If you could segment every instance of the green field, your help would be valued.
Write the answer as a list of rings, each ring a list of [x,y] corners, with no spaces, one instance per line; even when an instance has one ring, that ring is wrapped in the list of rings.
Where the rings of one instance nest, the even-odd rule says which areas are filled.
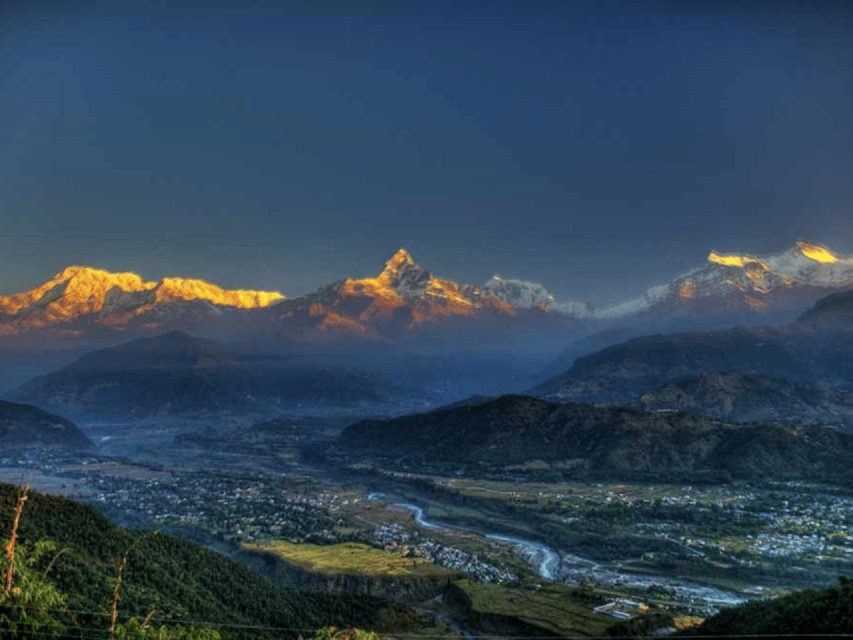
[[[534,589],[526,588],[513,588],[491,584],[477,583],[466,579],[453,584],[464,593],[471,613],[480,619],[484,616],[500,619],[515,620],[545,632],[541,635],[553,634],[564,637],[603,637],[608,627],[617,622],[614,618],[593,612],[588,604],[580,602],[572,596],[570,588],[559,584],[545,584]]]
[[[350,542],[325,546],[309,544],[298,544],[276,540],[242,546],[248,551],[272,553],[291,564],[313,573],[367,575],[414,576],[435,575],[433,576],[454,575],[459,573],[433,564],[423,559],[407,557],[377,549],[364,544]]]

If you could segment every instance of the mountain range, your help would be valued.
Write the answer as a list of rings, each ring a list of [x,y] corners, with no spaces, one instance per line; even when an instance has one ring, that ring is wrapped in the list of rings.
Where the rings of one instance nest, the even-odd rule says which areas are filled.
[[[238,290],[227,290],[200,280],[177,278],[164,278],[157,282],[144,280],[135,273],[114,273],[82,266],[70,266],[34,289],[7,296],[0,296],[0,335],[13,335],[31,332],[71,337],[100,332],[155,329],[197,324],[217,317],[227,310],[260,308],[284,299],[283,295],[277,292]]]
[[[371,408],[375,411],[406,397],[404,390],[393,381],[373,372],[365,372],[338,364],[327,364],[298,357],[245,354],[219,342],[195,337],[176,331],[150,338],[140,338],[120,345],[91,352],[65,367],[32,379],[8,393],[6,398],[15,402],[28,402],[76,419],[134,419],[171,416],[189,418],[237,416],[263,417],[320,407],[325,411],[342,406],[352,409]]]
[[[678,317],[710,316],[740,321],[764,317],[791,320],[819,299],[853,285],[853,257],[841,257],[822,245],[802,240],[783,252],[766,256],[710,251],[704,266],[675,277],[670,283],[649,288],[642,296],[602,308],[595,313],[600,320],[633,316],[646,317],[650,315]]]
[[[544,336],[557,337],[563,344],[602,329],[630,325],[635,331],[722,326],[750,322],[774,323],[791,319],[822,297],[853,287],[853,258],[839,256],[821,245],[801,240],[784,252],[767,256],[710,252],[705,264],[631,299],[598,308],[582,302],[559,301],[544,285],[494,276],[481,287],[440,278],[418,265],[404,248],[396,252],[373,278],[346,278],[300,297],[288,298],[276,291],[228,290],[201,280],[174,278],[146,281],[134,273],[114,273],[73,265],[31,290],[0,297],[0,334],[8,345],[28,338],[113,342],[115,336],[150,335],[176,329],[214,337],[281,340],[286,342],[309,343],[349,340],[374,342],[463,339],[504,346],[527,335],[526,347]]]
[[[553,401],[570,402],[621,403],[654,410],[688,410],[730,420],[773,420],[782,418],[793,423],[819,423],[847,429],[853,428],[853,324],[853,290],[830,295],[819,301],[792,323],[775,327],[737,327],[725,330],[654,335],[638,337],[578,358],[567,370],[538,386],[534,391],[536,395]]]
[[[543,478],[697,481],[760,477],[781,479],[845,481],[852,477],[850,465],[853,461],[853,435],[817,426],[794,427],[786,424],[733,424],[687,413],[639,411],[623,407],[603,407],[571,403],[558,404],[527,396],[512,395],[386,420],[366,420],[346,427],[330,451],[332,455],[351,462],[368,463],[417,473],[464,474],[470,476],[506,478],[514,475]]]

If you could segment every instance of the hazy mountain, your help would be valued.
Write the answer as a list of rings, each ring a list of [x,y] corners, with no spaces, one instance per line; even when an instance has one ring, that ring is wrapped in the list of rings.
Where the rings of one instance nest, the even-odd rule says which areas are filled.
[[[468,475],[497,476],[511,472],[545,472],[568,478],[646,479],[650,480],[772,477],[845,481],[853,476],[853,435],[822,427],[794,427],[769,424],[730,424],[695,415],[672,412],[643,412],[625,408],[553,403],[526,396],[505,396],[498,399],[387,420],[365,420],[344,429],[332,453],[354,461],[372,461],[388,467],[420,471],[430,469],[451,473],[461,469]]]
[[[597,402],[630,402],[642,394],[699,374],[755,374],[802,385],[823,384],[842,392],[853,385],[853,326],[848,321],[853,293],[845,292],[821,300],[794,322],[782,327],[743,327],[711,332],[690,332],[639,337],[578,358],[568,370],[537,387],[536,394],[551,400]],[[835,403],[844,403],[840,396],[823,396],[828,408]],[[711,378],[699,381],[707,385]],[[768,386],[764,390],[772,396]]]
[[[782,330],[775,328],[737,328],[724,331],[645,336],[612,346],[577,359],[568,370],[537,387],[536,394],[551,400],[593,402],[623,402],[632,400],[641,393],[690,375],[706,372],[757,373],[793,380],[812,381],[826,374],[820,362]]]
[[[848,331],[853,330],[853,291],[845,291],[828,296],[819,301],[799,317],[795,324],[802,329],[809,329],[821,331],[832,330]]]
[[[495,275],[484,284],[482,290],[518,309],[538,309],[560,313],[581,319],[590,318],[594,315],[594,311],[590,303],[572,302],[558,302],[553,293],[540,284],[516,279],[505,279]]]
[[[143,280],[135,273],[112,273],[87,267],[71,266],[36,288],[9,296],[0,296],[0,336],[32,332],[60,337],[73,337],[91,334],[163,329],[190,326],[218,317],[228,310],[261,308],[283,299],[282,294],[274,292],[239,290],[226,290],[203,281],[179,278],[165,278],[157,282]]]
[[[642,296],[597,309],[594,316],[600,321],[614,321],[630,317],[647,322],[662,318],[689,320],[701,319],[708,324],[714,319],[735,324],[763,319],[790,321],[813,303],[829,294],[853,286],[853,258],[838,256],[822,245],[802,240],[781,253],[765,256],[710,252],[705,265],[674,278],[670,283],[649,288]]]
[[[34,379],[18,387],[6,396],[12,400],[30,402],[75,417],[141,418],[155,416],[197,416],[238,414],[271,415],[281,411],[316,406],[324,408],[375,406],[399,400],[407,395],[400,387],[377,376],[338,366],[320,365],[293,357],[262,357],[242,354],[218,342],[195,338],[179,331],[151,338],[142,338],[111,348],[96,351],[57,371]]]
[[[834,426],[853,432],[853,392],[840,390],[824,384],[796,384],[787,380],[755,374],[727,373],[705,373],[681,379],[657,389],[643,393],[632,406],[645,410],[666,410],[696,413],[722,420],[740,422],[767,422],[782,421],[797,424],[820,424]]]
[[[78,428],[73,422],[33,406],[0,401],[0,447],[6,449],[24,447],[53,447],[90,448],[94,445]]]

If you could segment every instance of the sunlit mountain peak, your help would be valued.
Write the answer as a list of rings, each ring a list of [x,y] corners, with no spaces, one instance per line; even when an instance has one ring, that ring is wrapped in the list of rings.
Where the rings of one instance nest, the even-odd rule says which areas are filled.
[[[762,261],[754,256],[734,254],[722,254],[712,249],[708,255],[707,260],[713,263],[720,264],[725,266],[744,267],[751,264],[756,265],[763,265]]]
[[[838,262],[839,258],[831,251],[828,248],[818,244],[802,240],[796,241],[796,248],[806,257],[817,262],[830,264]]]
[[[155,286],[156,282],[146,282],[137,274],[128,272],[114,273],[88,267],[75,265],[67,267],[46,282],[33,289],[8,296],[0,296],[0,313],[11,315],[25,312],[35,305],[53,320],[65,318],[75,314],[96,312],[102,309],[106,293],[115,287],[127,293],[147,290]]]
[[[198,279],[164,278],[156,288],[155,301],[160,302],[179,300],[189,301],[194,300],[205,300],[214,304],[239,308],[243,309],[265,307],[285,299],[281,293],[275,292],[244,290],[225,290],[220,287]]]
[[[395,253],[385,264],[383,272],[387,272],[396,271],[405,266],[417,267],[418,266],[412,257],[406,249],[401,247]]]
[[[82,291],[92,288],[99,289],[104,287],[108,288],[117,287],[128,292],[145,290],[155,286],[155,282],[144,281],[140,276],[132,272],[124,272],[114,273],[99,269],[83,266],[68,266],[49,282],[68,282],[67,293],[69,289]]]
[[[160,281],[145,281],[137,274],[130,272],[113,273],[85,266],[73,265],[65,268],[48,281],[30,290],[7,296],[0,295],[0,315],[8,317],[0,323],[0,334],[7,335],[26,329],[69,323],[86,316],[98,324],[116,326],[125,324],[130,318],[146,314],[166,302],[181,301],[203,301],[215,305],[243,309],[265,307],[284,299],[283,295],[277,292],[238,290],[226,290],[203,281],[178,278],[165,278]]]

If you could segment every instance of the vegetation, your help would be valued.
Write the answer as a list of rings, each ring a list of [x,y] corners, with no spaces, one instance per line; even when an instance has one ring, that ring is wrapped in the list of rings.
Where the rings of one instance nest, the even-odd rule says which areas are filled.
[[[325,627],[319,630],[314,637],[314,640],[382,640],[377,633],[356,629],[341,630],[333,627]]]
[[[548,584],[537,588],[509,587],[463,580],[454,583],[450,597],[456,608],[462,611],[470,624],[487,633],[536,636],[554,635],[564,637],[602,637],[613,622],[613,618],[590,611],[589,604],[584,596],[574,592],[567,586],[556,584]]]
[[[385,603],[369,596],[332,595],[282,587],[230,559],[194,544],[168,536],[121,529],[95,510],[62,498],[30,493],[17,527],[13,525],[21,497],[15,487],[0,484],[0,532],[16,532],[16,550],[13,561],[14,588],[2,598],[2,622],[6,631],[51,630],[50,636],[61,637],[63,626],[75,638],[110,638],[111,607],[117,606],[117,619],[112,636],[130,639],[164,638],[187,640],[215,640],[214,630],[224,639],[296,638],[328,625],[370,628]],[[8,552],[3,566],[5,577],[9,564]],[[121,578],[119,600],[116,587],[119,574]],[[59,546],[43,542],[53,539]]]
[[[39,571],[33,567],[47,555],[56,551],[57,544],[47,541],[40,541],[31,551],[18,547],[11,562],[8,557],[2,559],[2,569],[8,581],[0,596],[0,635],[7,637],[27,637],[41,635],[49,637],[60,637],[66,632],[67,608],[67,598]]]
[[[361,543],[347,543],[325,546],[309,544],[296,544],[285,541],[277,540],[256,544],[245,544],[244,548],[251,551],[271,553],[307,571],[318,573],[338,573],[374,576],[378,575],[401,576],[430,575],[449,575],[457,573],[419,558],[407,557],[377,549]]]
[[[809,589],[773,600],[753,601],[734,608],[726,609],[683,634],[701,636],[810,635],[821,634],[847,636],[853,633],[853,581],[842,577],[839,585],[819,590]]]
[[[526,396],[510,395],[480,403],[384,420],[368,420],[346,427],[330,454],[351,462],[355,458],[404,471],[486,478],[555,481],[567,479],[617,479],[635,481],[710,483],[765,478],[843,483],[853,481],[853,435],[822,427],[797,427],[779,424],[730,424],[695,415],[671,412],[643,412],[626,408],[553,403]]]

